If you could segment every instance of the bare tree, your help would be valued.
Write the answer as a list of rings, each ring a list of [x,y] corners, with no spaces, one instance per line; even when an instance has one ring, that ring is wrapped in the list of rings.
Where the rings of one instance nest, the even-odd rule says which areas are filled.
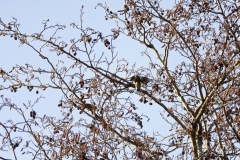
[[[64,158],[77,159],[163,159],[235,159],[240,154],[239,147],[240,137],[239,133],[240,81],[239,65],[240,61],[239,23],[240,13],[240,2],[236,0],[180,0],[170,9],[161,8],[161,2],[152,0],[125,0],[125,4],[121,10],[113,11],[106,5],[98,4],[106,13],[105,20],[111,19],[116,20],[116,28],[111,29],[112,35],[105,35],[91,28],[83,28],[82,21],[83,13],[81,9],[81,24],[77,26],[74,22],[70,25],[82,36],[78,39],[73,39],[69,42],[61,41],[57,31],[65,29],[63,25],[48,26],[48,19],[44,23],[44,28],[39,34],[22,34],[16,19],[10,22],[0,21],[1,27],[1,36],[10,37],[31,48],[41,59],[50,65],[46,68],[35,68],[30,64],[14,66],[11,71],[4,70],[4,66],[0,71],[2,80],[7,84],[1,86],[1,90],[10,90],[14,92],[25,87],[31,92],[34,88],[37,93],[42,90],[51,89],[58,90],[63,96],[58,106],[63,112],[63,117],[56,118],[46,114],[44,117],[38,117],[35,109],[30,112],[31,118],[26,117],[29,111],[15,105],[7,98],[2,97],[2,108],[7,107],[18,112],[24,121],[14,122],[10,120],[6,123],[0,122],[1,127],[7,132],[3,136],[1,149],[10,145],[16,160],[18,156],[14,148],[21,147],[21,153],[32,154],[34,159],[60,159]],[[162,134],[158,132],[150,136],[143,130],[148,119],[146,115],[137,112],[136,99],[131,98],[135,93],[141,103],[158,106],[162,108],[167,114],[161,113],[160,118],[167,121],[172,128],[167,140],[160,141],[158,135]],[[120,36],[125,36],[144,45],[146,49],[142,54],[148,58],[150,66],[136,69],[125,59],[118,60],[113,43]],[[108,55],[100,54],[95,54],[94,48],[97,44],[101,44],[109,50]],[[18,137],[12,137],[13,132],[21,132],[31,135],[32,139],[27,141]],[[44,33],[49,29],[55,29],[50,39],[44,39]],[[177,57],[181,57],[181,62],[172,66],[168,65]],[[58,57],[58,62],[50,58],[49,51],[55,53]],[[48,77],[48,83],[43,83],[41,79]],[[27,109],[32,108],[34,104],[25,105]],[[168,121],[166,117],[171,117],[174,121]],[[80,119],[75,113],[81,114]],[[164,53],[160,52],[163,47]]]

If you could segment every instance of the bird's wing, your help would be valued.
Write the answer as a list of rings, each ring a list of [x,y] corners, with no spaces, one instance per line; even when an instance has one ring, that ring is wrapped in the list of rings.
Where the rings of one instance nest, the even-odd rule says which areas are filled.
[[[153,80],[146,77],[141,77],[141,81],[144,83],[147,83],[152,81]]]
[[[133,75],[130,79],[130,81],[134,81],[136,77],[134,76]]]

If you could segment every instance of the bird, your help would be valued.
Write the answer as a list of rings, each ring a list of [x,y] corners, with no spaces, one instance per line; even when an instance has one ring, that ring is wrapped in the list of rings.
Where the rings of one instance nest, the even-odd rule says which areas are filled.
[[[152,80],[146,77],[144,77],[136,75],[137,76],[132,76],[130,79],[130,81],[134,81],[134,84],[137,91],[140,91],[142,84],[145,84],[146,86],[147,83],[152,81]]]

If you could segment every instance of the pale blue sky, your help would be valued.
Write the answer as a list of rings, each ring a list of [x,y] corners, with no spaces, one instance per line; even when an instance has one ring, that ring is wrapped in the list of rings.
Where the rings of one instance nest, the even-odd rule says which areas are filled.
[[[7,1],[1,1],[0,10],[0,17],[5,23],[12,21],[12,17],[15,17],[21,25],[20,29],[22,33],[32,34],[39,32],[43,28],[42,21],[48,19],[50,20],[49,24],[61,24],[67,26],[66,30],[60,33],[63,40],[67,40],[79,34],[76,30],[70,30],[70,25],[72,22],[79,23],[80,6],[84,5],[84,13],[83,23],[85,27],[90,27],[100,31],[104,34],[110,34],[112,29],[115,25],[115,21],[105,21],[104,14],[105,16],[104,10],[100,8],[95,9],[96,3],[106,3],[102,0],[85,0],[61,1],[53,0],[51,1],[47,0],[35,1],[31,0],[17,1],[9,0]],[[45,65],[41,59],[37,56],[33,50],[25,46],[19,47],[19,42],[10,38],[0,37],[1,50],[0,55],[0,69],[9,70],[17,64],[23,65],[26,63],[32,64],[36,67]],[[61,113],[55,111],[60,109],[56,107],[61,96],[59,93],[50,89],[44,92],[42,92],[38,95],[29,93],[26,89],[22,89],[14,94],[9,91],[0,91],[0,95],[4,95],[6,97],[11,98],[14,103],[21,107],[23,103],[27,103],[28,100],[35,101],[38,96],[42,95],[47,98],[40,101],[35,107],[39,116],[43,116],[44,113],[55,115],[56,113],[60,115]],[[140,44],[133,41],[127,37],[121,37],[113,44],[117,47],[114,52],[118,52],[120,57],[123,57],[133,64],[135,61],[138,66],[143,66],[147,67],[149,63],[146,63],[146,57],[141,57],[140,54],[145,48]],[[151,119],[150,123],[145,123],[146,125],[144,129],[150,133],[154,130],[163,131],[162,133],[168,134],[169,126],[164,124],[163,119],[162,121],[159,114],[160,108],[157,106],[138,106],[140,112],[148,115]],[[106,0],[107,4],[109,5],[111,10],[115,11],[123,9],[124,0]],[[7,110],[0,111],[0,121],[3,122],[7,119],[11,118],[16,121],[13,114],[9,115]],[[4,152],[0,151],[0,156],[7,158],[13,158],[13,157],[11,152]],[[106,50],[103,46],[95,49],[101,53]],[[164,0],[165,2],[161,4],[169,8],[170,3],[168,1]],[[136,96],[137,97],[136,102],[140,98]],[[0,129],[0,133],[2,133],[2,129]],[[155,58],[155,56],[152,52],[153,57]]]

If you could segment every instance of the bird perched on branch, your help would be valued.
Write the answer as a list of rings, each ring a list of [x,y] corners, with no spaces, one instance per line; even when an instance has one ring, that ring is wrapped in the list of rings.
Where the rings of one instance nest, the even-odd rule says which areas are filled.
[[[135,87],[137,91],[140,91],[142,84],[145,84],[146,86],[147,83],[152,81],[152,80],[146,77],[142,77],[137,75],[136,76],[132,76],[130,79],[130,81],[134,81]]]

